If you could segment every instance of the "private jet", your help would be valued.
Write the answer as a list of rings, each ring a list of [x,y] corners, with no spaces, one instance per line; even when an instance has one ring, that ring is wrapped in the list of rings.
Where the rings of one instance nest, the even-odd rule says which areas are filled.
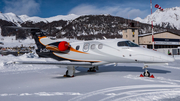
[[[75,71],[75,67],[81,66],[82,67],[89,68],[88,72],[94,72],[98,70],[98,66],[114,63],[115,65],[118,63],[144,63],[144,69],[145,67],[144,76],[148,77],[151,75],[150,74],[147,69],[148,65],[156,65],[161,64],[163,65],[174,61],[174,58],[169,56],[150,49],[142,48],[138,45],[128,40],[124,39],[108,39],[102,40],[82,41],[72,42],[62,41],[52,40],[45,35],[44,32],[37,28],[19,27],[7,27],[9,28],[13,28],[28,29],[32,35],[34,39],[37,46],[36,53],[41,57],[53,58],[54,59],[58,61],[50,62],[26,61],[16,61],[13,63],[18,64],[33,64],[54,65],[65,65],[67,66],[67,70],[65,73],[64,77],[74,77]]]

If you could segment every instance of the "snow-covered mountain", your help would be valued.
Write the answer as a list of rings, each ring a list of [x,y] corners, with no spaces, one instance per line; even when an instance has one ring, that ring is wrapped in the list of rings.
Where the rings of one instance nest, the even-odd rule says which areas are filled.
[[[20,17],[13,13],[0,13],[0,19],[10,22],[11,22],[17,25],[18,26],[20,26],[20,23],[23,23],[22,19]]]
[[[64,16],[60,15],[48,18],[32,17],[30,17],[26,15],[22,15],[18,16],[12,13],[0,13],[0,26],[12,26],[16,25],[26,27],[36,27],[41,29],[47,32],[49,36],[55,36],[58,38],[67,38],[71,37],[76,38],[81,40],[88,39],[86,40],[97,39],[101,39],[103,35],[107,38],[121,38],[122,36],[122,30],[125,28],[130,27],[133,25],[139,28],[139,34],[149,33],[152,32],[150,22],[151,24],[151,17],[154,21],[154,24],[158,24],[163,26],[154,26],[154,32],[160,32],[165,31],[170,29],[175,31],[175,32],[179,31],[175,29],[180,29],[180,23],[178,27],[178,25],[174,25],[170,26],[171,22],[178,24],[179,18],[180,20],[179,15],[177,11],[175,10],[180,9],[180,8],[176,7],[177,8],[166,9],[162,12],[158,10],[151,16],[150,14],[147,18],[144,19],[138,18],[135,19],[137,20],[145,23],[140,23],[134,20],[131,20],[116,16],[106,15],[86,15],[80,16],[72,14]],[[8,29],[8,33],[4,27],[2,27],[1,35],[4,36],[11,36],[16,35],[16,37],[20,39],[24,39],[27,37],[28,33],[24,34],[26,33],[22,31],[17,31],[12,29]],[[172,13],[171,9],[172,10],[177,12],[176,13]],[[174,15],[176,15],[175,17],[174,19]],[[174,27],[177,26],[177,28]]]
[[[162,11],[159,10],[159,9],[155,11],[152,15],[148,15],[146,18],[142,19],[139,17],[135,18],[134,20],[144,23],[152,24],[151,23],[152,19],[153,20],[153,24],[156,25],[161,25],[159,26],[166,28],[164,27],[170,26],[168,27],[179,29],[180,31],[180,7],[174,7],[172,8],[167,8]]]
[[[67,15],[59,15],[47,18],[42,18],[34,16],[36,17],[30,17],[26,15],[21,15],[19,16],[23,22],[29,21],[33,21],[34,23],[41,22],[42,21],[46,23],[49,22],[57,21],[62,20],[72,20],[78,17],[79,17],[79,15],[71,14]]]
[[[17,25],[20,26],[20,24],[24,22],[28,21],[32,22],[31,21],[35,23],[41,22],[41,21],[46,23],[50,22],[49,23],[54,21],[65,20],[72,20],[80,16],[78,15],[73,14],[65,15],[59,15],[52,17],[46,18],[42,18],[34,16],[35,17],[30,17],[26,15],[19,15],[19,16],[13,13],[0,13],[0,19],[10,22],[12,22]]]

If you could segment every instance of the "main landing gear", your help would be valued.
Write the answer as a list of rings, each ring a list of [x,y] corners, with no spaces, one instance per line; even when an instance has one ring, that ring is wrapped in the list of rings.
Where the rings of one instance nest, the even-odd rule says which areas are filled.
[[[64,76],[65,77],[74,77],[75,71],[75,67],[73,66],[67,66],[67,70]],[[86,72],[96,72],[97,69],[98,71],[98,66],[96,66],[89,68],[90,69]]]
[[[146,70],[144,71],[143,76],[141,73],[140,77],[147,77],[154,78],[154,76],[152,75],[150,75],[150,73],[147,69],[148,65],[146,65],[142,68]]]
[[[90,69],[86,72],[96,72],[97,69],[98,71],[98,66],[96,66],[89,68]]]
[[[67,70],[64,76],[65,77],[74,77],[75,69],[75,67],[73,66],[69,66],[68,65]]]

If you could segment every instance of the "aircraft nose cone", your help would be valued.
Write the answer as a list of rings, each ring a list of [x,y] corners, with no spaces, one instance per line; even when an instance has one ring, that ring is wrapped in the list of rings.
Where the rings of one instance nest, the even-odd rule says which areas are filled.
[[[162,55],[161,58],[164,62],[174,62],[176,60],[172,57],[167,55]]]
[[[153,56],[154,58],[155,63],[156,62],[161,62],[165,63],[174,62],[175,60],[173,57],[168,55],[157,52],[155,54],[155,51]]]
[[[175,61],[174,57],[170,57],[169,55],[168,61],[170,62],[174,62]]]

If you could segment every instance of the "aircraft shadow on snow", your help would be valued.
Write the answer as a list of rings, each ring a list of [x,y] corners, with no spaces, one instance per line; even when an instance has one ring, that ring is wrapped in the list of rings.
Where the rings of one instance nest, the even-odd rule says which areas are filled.
[[[99,66],[99,70],[98,70],[95,72],[87,72],[88,68],[78,67],[75,69],[80,72],[76,72],[75,75],[76,76],[91,75],[99,73],[108,72],[138,72],[142,73],[145,71],[141,68],[143,67],[133,66],[116,66],[111,65],[107,66]],[[166,74],[167,73],[171,73],[171,71],[164,70],[158,69],[154,69],[148,68],[148,70],[151,74],[156,73]],[[58,77],[53,77],[55,78],[60,78],[58,79],[63,78],[65,77],[60,76]]]

